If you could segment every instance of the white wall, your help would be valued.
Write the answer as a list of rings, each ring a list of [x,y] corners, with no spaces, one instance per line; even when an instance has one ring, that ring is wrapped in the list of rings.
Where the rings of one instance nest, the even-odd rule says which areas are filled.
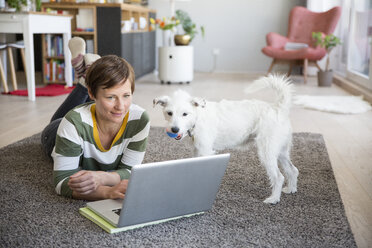
[[[306,0],[231,0],[227,1],[221,0],[192,0],[186,2],[184,1],[176,2],[175,10],[182,9],[188,13],[197,26],[202,25],[205,27],[205,35],[204,39],[199,35],[193,40],[192,44],[195,50],[194,54],[195,70],[207,72],[213,70],[214,64],[213,53],[213,49],[219,49],[215,71],[220,72],[262,72],[267,70],[272,60],[266,56],[261,52],[261,48],[266,44],[265,37],[268,32],[276,32],[286,36],[287,32],[287,26],[289,13],[292,7],[296,5],[305,5]],[[157,10],[157,17],[170,16],[170,6],[168,0],[149,0],[149,7]],[[157,45],[162,46],[160,29],[157,34]]]

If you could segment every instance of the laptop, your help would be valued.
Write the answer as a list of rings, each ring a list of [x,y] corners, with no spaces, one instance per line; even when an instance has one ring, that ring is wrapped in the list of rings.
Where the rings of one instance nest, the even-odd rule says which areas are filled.
[[[230,154],[216,155],[159,162],[144,164],[133,166],[128,186],[124,200],[114,200],[110,199],[86,203],[88,208],[113,226],[118,228],[127,227],[130,229],[156,224],[180,218],[201,214],[212,208],[214,202],[230,158]]]

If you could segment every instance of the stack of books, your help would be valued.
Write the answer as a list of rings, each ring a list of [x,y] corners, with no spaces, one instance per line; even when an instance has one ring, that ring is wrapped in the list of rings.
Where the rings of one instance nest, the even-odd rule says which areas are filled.
[[[64,82],[65,78],[64,79],[65,71],[65,66],[64,62],[60,60],[50,59],[44,65],[44,76],[46,81],[60,82],[58,81]]]
[[[44,40],[46,55],[49,56],[62,56],[64,55],[63,48],[63,40],[62,36],[56,35],[47,34],[46,36],[45,34],[45,42]]]

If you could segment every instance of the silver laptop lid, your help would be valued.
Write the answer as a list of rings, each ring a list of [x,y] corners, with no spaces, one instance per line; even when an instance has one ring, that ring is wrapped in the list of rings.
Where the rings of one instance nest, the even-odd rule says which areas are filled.
[[[208,210],[212,207],[222,179],[229,161],[230,154],[217,155],[193,158],[151,163],[133,166],[130,179],[119,220],[118,227],[128,226],[138,224],[200,212]]]

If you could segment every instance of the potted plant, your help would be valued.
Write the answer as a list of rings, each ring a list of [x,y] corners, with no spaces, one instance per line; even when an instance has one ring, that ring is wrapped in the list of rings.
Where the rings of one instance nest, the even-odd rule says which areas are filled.
[[[332,34],[326,35],[324,33],[320,32],[313,32],[312,35],[313,38],[316,46],[320,46],[326,49],[327,55],[325,70],[322,70],[318,71],[318,85],[321,86],[331,86],[333,77],[333,72],[331,68],[330,70],[330,54],[334,47],[335,47],[340,44],[341,44],[341,42],[339,38]]]
[[[8,11],[20,11],[22,6],[26,6],[28,5],[28,1],[26,0],[5,0],[8,6]]]
[[[189,15],[185,11],[181,10],[177,10],[176,13],[176,18],[179,20],[184,32],[184,34],[179,35],[175,35],[175,41],[176,45],[188,45],[195,37],[198,33],[198,30],[195,23],[193,23]],[[205,32],[203,26],[200,26],[200,31],[203,37]]]

